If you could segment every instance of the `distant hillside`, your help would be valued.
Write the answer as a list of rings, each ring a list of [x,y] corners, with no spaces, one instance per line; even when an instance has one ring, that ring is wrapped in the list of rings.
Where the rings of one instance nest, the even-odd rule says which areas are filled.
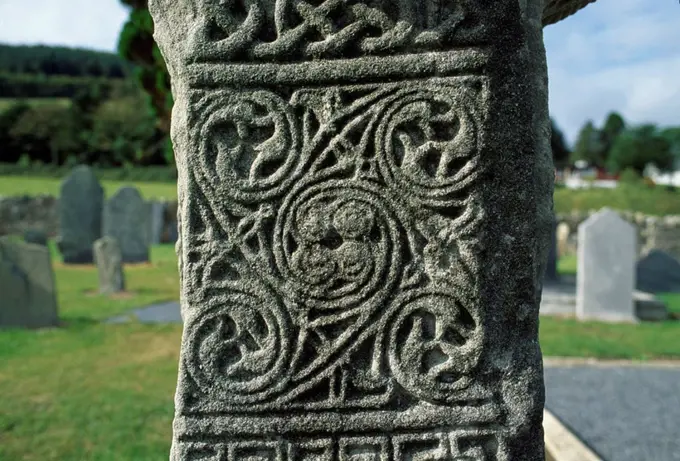
[[[116,54],[112,53],[74,48],[45,46],[43,45],[33,46],[0,44],[0,73],[9,74],[39,74],[47,76],[98,77],[121,79],[128,77],[132,69],[132,65],[125,61]]]

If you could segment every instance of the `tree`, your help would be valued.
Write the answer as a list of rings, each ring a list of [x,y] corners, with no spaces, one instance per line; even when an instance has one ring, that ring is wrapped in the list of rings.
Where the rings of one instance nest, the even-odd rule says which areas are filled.
[[[10,136],[16,139],[23,151],[28,153],[31,159],[46,162],[50,162],[55,165],[63,164],[67,155],[79,149],[78,135],[79,129],[70,108],[55,104],[45,104],[32,107],[21,115],[10,130]]]
[[[672,128],[667,128],[661,131],[660,135],[669,142],[670,146],[670,151],[676,162],[680,163],[680,127],[670,127]]]
[[[606,163],[610,152],[614,142],[620,133],[624,131],[625,127],[625,122],[622,116],[616,112],[611,112],[607,117],[601,132],[601,138],[603,145],[603,156],[602,160]]]
[[[22,153],[19,144],[15,138],[9,132],[16,123],[31,107],[21,99],[13,104],[7,109],[0,113],[0,162],[13,163],[17,161]]]
[[[107,166],[118,166],[128,163],[145,163],[146,158],[154,154],[155,118],[150,108],[146,110],[140,110],[140,106],[145,107],[139,97],[128,97],[114,100],[109,100],[100,105],[94,115],[92,131],[90,138],[90,157],[84,161],[96,163]]]
[[[553,118],[551,118],[551,147],[554,165],[562,165],[567,162],[570,154],[570,151],[566,144],[563,132],[559,128]]]
[[[569,159],[573,163],[579,160],[586,160],[590,165],[600,166],[604,166],[604,147],[602,140],[601,133],[594,127],[593,123],[589,119],[580,131],[573,151]]]
[[[617,136],[612,147],[608,164],[611,170],[620,172],[628,168],[634,169],[641,177],[647,164],[653,164],[662,171],[667,171],[673,168],[673,159],[670,143],[662,136],[654,125],[643,125],[633,128],[627,129]]]
[[[125,59],[136,65],[134,76],[140,85],[148,95],[149,102],[158,120],[157,127],[165,136],[169,138],[171,112],[173,103],[170,85],[170,78],[163,58],[153,38],[154,25],[148,9],[148,0],[120,0],[131,8],[130,15],[120,34],[118,48],[119,54]],[[170,143],[165,143],[168,147],[166,154],[166,162],[174,165],[174,158]]]

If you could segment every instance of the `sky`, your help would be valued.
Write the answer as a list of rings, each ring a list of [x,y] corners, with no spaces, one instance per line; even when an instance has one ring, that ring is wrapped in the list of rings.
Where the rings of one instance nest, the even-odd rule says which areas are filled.
[[[544,30],[550,82],[550,113],[572,144],[582,126],[589,119],[600,127],[609,111],[618,111],[629,124],[653,123],[663,126],[680,125],[680,3],[675,0],[599,0],[573,16]],[[116,49],[118,34],[128,15],[127,10],[119,0],[0,0],[0,43],[51,44],[111,51]]]

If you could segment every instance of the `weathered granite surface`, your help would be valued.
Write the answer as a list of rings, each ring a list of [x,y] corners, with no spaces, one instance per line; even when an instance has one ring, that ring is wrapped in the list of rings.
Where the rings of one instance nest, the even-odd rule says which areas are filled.
[[[102,211],[104,196],[103,189],[91,168],[82,165],[75,168],[67,178],[62,182],[58,205],[59,209],[59,234],[57,242],[64,264],[93,264],[92,244],[102,235]]]
[[[110,236],[105,236],[95,242],[93,247],[95,261],[98,270],[99,286],[99,292],[103,294],[110,294],[124,291],[125,287],[125,278],[124,276],[122,255],[120,247],[116,239]]]
[[[114,238],[118,242],[124,263],[149,262],[150,242],[149,208],[137,188],[128,186],[120,188],[105,204],[103,216],[103,234]]]
[[[26,243],[20,240],[7,237],[0,237],[0,328],[6,327],[19,328],[37,328],[55,326],[59,323],[53,271],[49,251],[45,246]]]
[[[250,0],[240,3],[151,0],[149,6],[156,26],[155,36],[171,72],[174,100],[172,133],[179,174],[179,254],[184,325],[171,459],[176,460],[284,460],[415,459],[543,461],[544,455],[541,421],[544,395],[537,327],[540,282],[545,270],[552,219],[553,173],[549,145],[546,63],[542,40],[543,1],[354,1]]]

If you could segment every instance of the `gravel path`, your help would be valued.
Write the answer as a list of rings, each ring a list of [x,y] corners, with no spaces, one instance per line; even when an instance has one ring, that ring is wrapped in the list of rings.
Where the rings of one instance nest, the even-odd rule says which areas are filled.
[[[606,461],[680,461],[680,368],[667,368],[623,366],[616,367],[584,366],[568,367],[545,367],[546,407],[586,444]]]
[[[108,319],[105,323],[124,323],[130,321],[131,317],[135,317],[140,323],[182,323],[180,311],[180,306],[179,302],[167,302],[133,310],[126,314]]]

